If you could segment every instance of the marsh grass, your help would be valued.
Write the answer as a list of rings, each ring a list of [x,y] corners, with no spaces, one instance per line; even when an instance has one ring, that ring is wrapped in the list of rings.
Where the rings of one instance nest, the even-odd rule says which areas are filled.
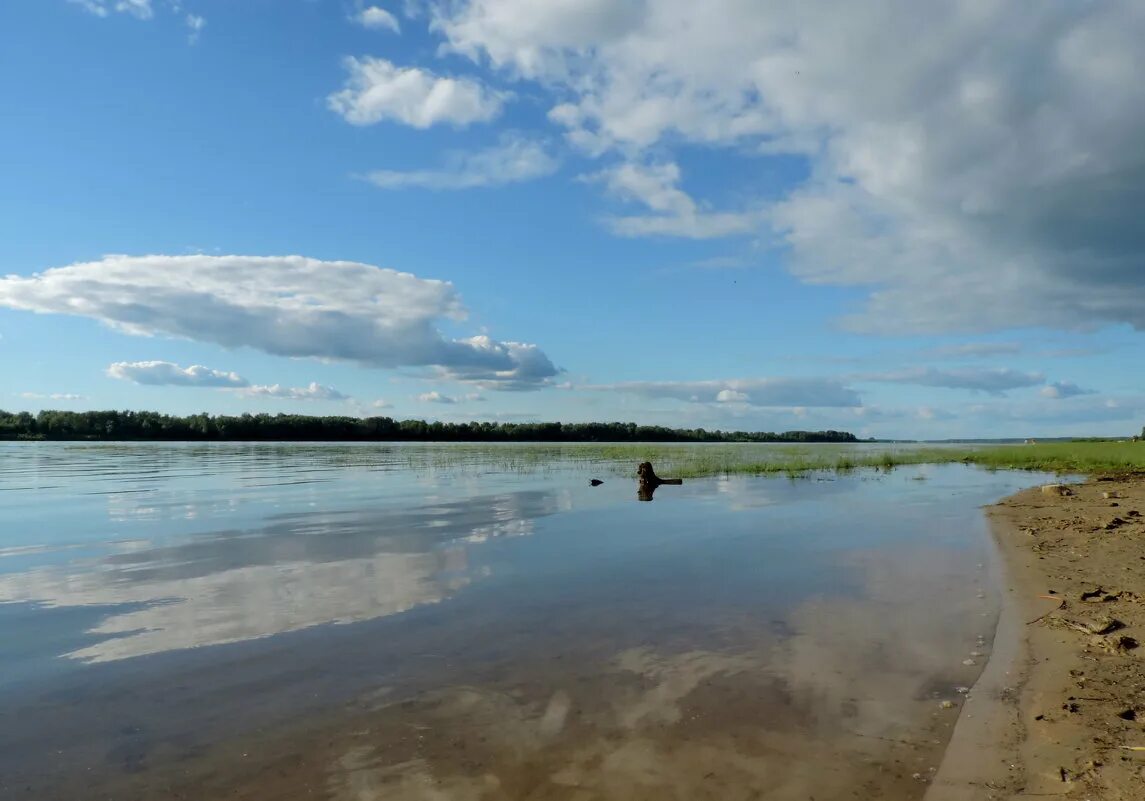
[[[965,461],[990,469],[1016,469],[1063,473],[1077,473],[1092,474],[1145,472],[1145,442],[1115,441],[1099,442],[1079,441],[1010,446],[995,446],[974,451],[966,456]]]
[[[992,470],[1009,469],[1078,474],[1145,472],[1145,442],[1101,442],[1082,441],[1006,446],[944,446],[855,444],[781,445],[746,443],[695,444],[655,443],[435,443],[361,445],[263,444],[190,445],[191,450],[223,459],[235,455],[272,464],[299,463],[313,469],[334,469],[350,465],[379,470],[407,469],[465,473],[472,472],[547,473],[572,467],[603,476],[632,476],[639,462],[652,461],[658,473],[666,477],[693,478],[730,475],[785,476],[794,480],[817,473],[849,473],[859,470],[891,471],[898,467],[925,464],[965,463]],[[144,446],[78,445],[121,450],[126,454],[158,459],[168,452]]]
[[[614,475],[631,475],[639,462],[652,461],[660,475],[685,478],[731,475],[783,475],[793,479],[824,472],[845,473],[866,469],[889,471],[908,465],[960,463],[974,465],[990,470],[1009,469],[1078,474],[1145,472],[1145,443],[1123,442],[1057,442],[1053,443],[1006,446],[885,446],[824,445],[800,446],[741,444],[599,444],[595,443],[445,447],[436,449],[429,460],[434,467],[445,468],[475,459],[489,465],[491,456],[499,469],[526,472],[543,471],[558,463],[577,464]]]

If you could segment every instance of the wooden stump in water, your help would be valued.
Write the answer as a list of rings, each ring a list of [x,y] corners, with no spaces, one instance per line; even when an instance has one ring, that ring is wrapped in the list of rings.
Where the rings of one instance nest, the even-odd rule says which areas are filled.
[[[639,464],[637,471],[638,483],[638,499],[644,501],[651,501],[657,487],[664,485],[682,485],[682,479],[663,479],[657,476],[650,461]]]

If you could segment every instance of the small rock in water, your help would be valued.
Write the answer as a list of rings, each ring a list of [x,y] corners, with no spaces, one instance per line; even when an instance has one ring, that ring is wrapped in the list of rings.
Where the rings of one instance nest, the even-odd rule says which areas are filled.
[[[590,485],[594,487],[599,486],[603,484],[602,480],[597,479],[593,478],[595,479],[590,479]]]
[[[948,700],[943,700],[939,705],[941,709],[953,709],[955,706],[955,702]]]

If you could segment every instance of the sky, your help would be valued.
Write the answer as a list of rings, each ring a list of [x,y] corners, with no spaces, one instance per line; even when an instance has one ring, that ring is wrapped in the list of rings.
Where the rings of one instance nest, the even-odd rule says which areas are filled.
[[[173,413],[289,412],[465,421],[590,420],[745,430],[838,429],[878,438],[1042,437],[1137,434],[1145,421],[1145,149],[1145,5],[1138,0],[863,0],[848,4],[811,0],[152,0],[4,0],[0,15],[0,409],[150,409]]]

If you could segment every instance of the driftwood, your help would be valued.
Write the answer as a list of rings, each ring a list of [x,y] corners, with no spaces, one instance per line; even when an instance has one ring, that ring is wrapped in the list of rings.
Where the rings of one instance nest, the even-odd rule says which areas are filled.
[[[639,464],[637,471],[638,483],[638,499],[642,501],[652,501],[655,490],[662,485],[682,485],[682,479],[663,479],[657,476],[650,461]]]

